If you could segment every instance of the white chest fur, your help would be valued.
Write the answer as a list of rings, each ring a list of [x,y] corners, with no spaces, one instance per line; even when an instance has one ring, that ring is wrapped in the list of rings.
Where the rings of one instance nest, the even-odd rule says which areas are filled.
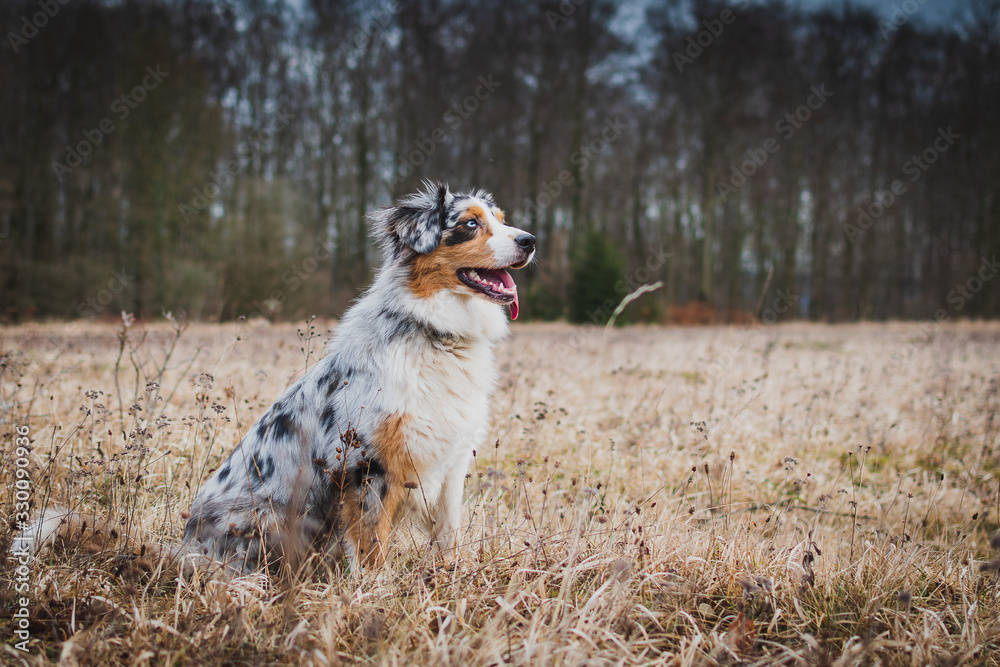
[[[481,444],[485,437],[489,411],[489,400],[497,381],[491,342],[470,342],[446,339],[442,341],[430,341],[418,346],[402,346],[394,355],[398,371],[391,374],[394,379],[393,396],[385,395],[386,402],[408,417],[406,440],[410,453],[419,467],[448,467],[453,458],[457,462]]]

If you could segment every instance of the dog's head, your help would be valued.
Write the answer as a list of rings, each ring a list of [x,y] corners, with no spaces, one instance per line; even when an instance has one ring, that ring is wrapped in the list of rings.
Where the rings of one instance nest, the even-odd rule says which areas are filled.
[[[443,290],[487,299],[498,304],[509,305],[512,319],[516,319],[518,311],[517,287],[507,270],[525,267],[534,256],[535,237],[505,223],[503,211],[496,206],[490,194],[479,190],[463,194],[452,194],[446,184],[425,183],[425,189],[400,201],[396,206],[380,210],[372,214],[374,230],[384,249],[387,261],[401,263],[409,267],[409,288],[417,298],[428,298]]]

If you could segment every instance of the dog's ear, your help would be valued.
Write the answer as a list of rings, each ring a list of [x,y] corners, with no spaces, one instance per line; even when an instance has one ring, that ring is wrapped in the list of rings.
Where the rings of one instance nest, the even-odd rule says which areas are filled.
[[[447,183],[437,183],[425,182],[424,190],[404,198],[393,207],[382,209],[371,214],[375,234],[388,251],[391,257],[398,255],[404,246],[420,254],[431,253],[438,245],[447,222],[448,209],[454,197],[450,192]]]

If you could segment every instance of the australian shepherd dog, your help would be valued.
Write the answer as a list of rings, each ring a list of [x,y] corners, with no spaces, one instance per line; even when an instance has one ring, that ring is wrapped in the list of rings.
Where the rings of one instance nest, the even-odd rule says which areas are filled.
[[[485,440],[491,395],[497,382],[493,347],[508,334],[506,306],[512,319],[518,316],[518,290],[508,271],[526,266],[534,257],[535,237],[508,224],[490,194],[480,190],[456,195],[446,185],[426,183],[424,189],[370,215],[372,231],[381,246],[384,261],[368,291],[344,314],[329,344],[329,352],[266,411],[198,493],[189,512],[180,553],[200,554],[239,573],[278,565],[292,548],[306,547],[345,557],[353,573],[383,565],[394,528],[405,516],[415,519],[426,531],[434,547],[453,551],[458,536],[464,482],[476,447]],[[26,538],[45,542],[70,517],[47,512]]]

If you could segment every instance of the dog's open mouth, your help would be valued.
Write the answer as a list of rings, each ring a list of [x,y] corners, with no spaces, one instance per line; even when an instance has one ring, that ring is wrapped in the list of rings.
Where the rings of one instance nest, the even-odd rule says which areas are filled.
[[[517,287],[507,269],[463,268],[457,271],[458,278],[465,285],[480,292],[491,299],[505,305],[509,305],[512,320],[517,318],[518,312],[518,302]]]

